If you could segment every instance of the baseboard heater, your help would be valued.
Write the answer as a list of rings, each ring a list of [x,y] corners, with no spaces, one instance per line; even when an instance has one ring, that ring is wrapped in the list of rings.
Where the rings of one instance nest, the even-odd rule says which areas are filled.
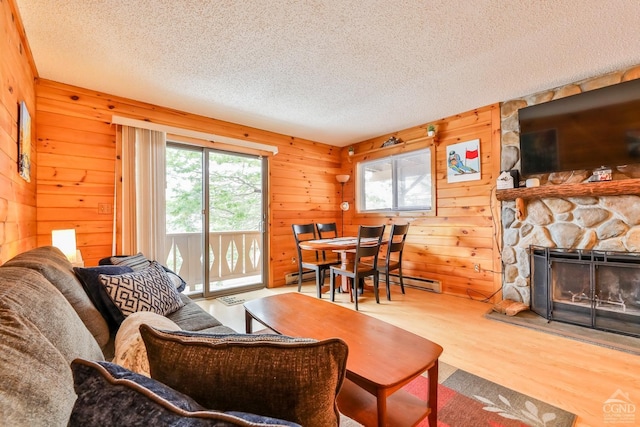
[[[299,272],[295,272],[291,273],[285,274],[285,284],[289,285],[290,284],[297,284],[298,282]],[[302,281],[315,281],[315,272],[313,271],[306,271],[308,272],[303,272]]]
[[[441,281],[436,280],[416,277],[404,276],[404,283],[406,287],[424,290],[436,293],[442,293]],[[299,275],[298,271],[293,273],[289,273],[285,275],[285,284],[297,284]],[[303,272],[303,282],[308,281],[315,281],[315,272],[311,271]],[[392,284],[399,286],[399,276],[390,273],[390,280]],[[381,278],[384,282],[384,277],[382,274]]]
[[[436,293],[442,293],[441,281],[436,280],[416,277],[404,276],[403,279],[405,287],[408,287],[417,289],[424,290]],[[390,282],[395,285],[400,285],[399,277],[398,275],[390,274]],[[384,275],[381,276],[382,281],[384,281]]]

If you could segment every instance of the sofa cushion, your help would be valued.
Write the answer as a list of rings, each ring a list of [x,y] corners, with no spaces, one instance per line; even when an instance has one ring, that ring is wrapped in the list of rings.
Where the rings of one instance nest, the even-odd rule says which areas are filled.
[[[186,304],[181,309],[166,316],[179,325],[182,329],[192,331],[199,331],[205,329],[221,326],[223,324],[184,294],[180,294],[181,299]],[[234,333],[236,331],[231,330],[230,333]]]
[[[141,270],[150,266],[151,261],[141,253],[137,253],[136,255],[120,255],[103,258],[99,261],[99,265],[114,265],[129,266],[135,271]],[[182,292],[186,287],[186,281],[166,266],[162,265],[162,267],[176,287],[178,292]]]
[[[168,318],[152,312],[136,312],[127,317],[122,323],[117,333],[115,340],[115,357],[112,361],[125,368],[142,375],[150,377],[146,348],[140,334],[139,327],[142,324],[146,324],[162,330],[180,330],[181,328]]]
[[[101,282],[111,299],[125,317],[137,311],[149,311],[164,315],[172,313],[184,306],[179,294],[162,268],[157,262],[153,261],[149,267],[141,270],[114,276],[104,275],[99,276]]]
[[[96,341],[70,304],[56,288],[38,272],[27,268],[2,266],[0,270],[0,414],[1,424],[9,426],[41,426],[66,425],[75,400],[72,374],[69,365],[77,357],[102,361],[102,353]]]
[[[103,360],[103,355],[99,346],[91,333],[68,301],[54,286],[39,273],[31,269],[5,266],[0,267],[0,308],[12,311],[31,322],[62,355],[69,362],[78,357],[97,360]]]
[[[98,363],[76,359],[72,364],[72,368],[78,397],[69,421],[69,426],[83,426],[126,425],[198,427],[211,426],[221,427],[234,426],[256,427],[281,426],[294,427],[299,425],[290,422],[256,415],[237,412],[226,413],[204,408],[188,396],[174,390],[159,382],[128,370],[116,364],[105,362]]]
[[[96,307],[105,319],[112,334],[116,333],[120,325],[124,319],[123,315],[113,302],[107,293],[99,278],[100,274],[109,275],[117,275],[134,272],[130,266],[108,265],[86,268],[74,267],[74,271],[89,296]]]
[[[59,352],[28,319],[12,311],[0,308],[0,412],[3,425],[12,426],[40,426],[65,425],[69,417],[76,397],[73,388],[73,379],[66,360]]]
[[[293,421],[305,426],[338,426],[339,418],[336,397],[344,379],[348,349],[345,343],[337,338],[320,341],[290,338],[277,335],[212,335],[182,331],[168,332],[156,330],[146,325],[140,325],[140,331],[147,348],[151,376],[167,385],[192,397],[204,407],[250,412]]]
[[[22,267],[29,268],[40,273],[59,290],[69,302],[102,348],[106,347],[110,340],[110,332],[107,323],[95,306],[74,273],[71,264],[58,248],[51,246],[43,246],[23,253],[6,262],[3,266]]]

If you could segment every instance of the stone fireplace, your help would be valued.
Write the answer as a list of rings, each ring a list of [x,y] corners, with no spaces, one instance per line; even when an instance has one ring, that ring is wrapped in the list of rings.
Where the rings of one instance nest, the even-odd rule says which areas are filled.
[[[542,186],[560,185],[554,194],[537,197],[527,197],[523,202],[525,214],[521,215],[522,206],[517,206],[515,199],[502,199],[501,217],[502,233],[503,298],[531,304],[532,246],[544,248],[563,248],[567,250],[576,250],[640,254],[640,185],[640,181],[618,194],[606,193],[598,194],[596,186],[582,194],[562,195],[562,189],[565,184],[592,186],[587,181],[593,171],[574,171],[554,174],[537,175]],[[519,148],[518,110],[524,107],[633,79],[640,78],[640,65],[633,68],[506,102],[501,105],[501,170],[519,169]],[[640,165],[632,165],[613,169],[613,181],[631,179],[634,183],[640,176]]]
[[[531,309],[546,319],[559,321],[597,329],[640,337],[640,254],[621,253],[605,251],[577,250],[566,250],[532,246],[530,250],[531,256]]]

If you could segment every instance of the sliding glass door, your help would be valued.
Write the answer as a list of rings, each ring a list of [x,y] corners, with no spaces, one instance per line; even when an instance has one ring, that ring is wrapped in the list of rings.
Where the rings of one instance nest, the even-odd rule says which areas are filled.
[[[264,280],[267,276],[265,258],[265,182],[266,159],[261,157],[174,144],[168,144],[167,149],[167,201],[166,205],[168,266],[176,271],[187,283],[186,292],[195,296],[216,297],[264,287]]]

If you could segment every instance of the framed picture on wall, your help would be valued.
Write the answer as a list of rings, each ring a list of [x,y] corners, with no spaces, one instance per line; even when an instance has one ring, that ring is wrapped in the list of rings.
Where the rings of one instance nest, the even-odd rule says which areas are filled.
[[[31,118],[27,108],[26,103],[22,101],[19,107],[19,126],[18,149],[18,171],[20,176],[28,182],[30,182],[31,154],[32,135],[31,132]]]
[[[447,183],[477,180],[481,179],[481,169],[480,140],[476,139],[465,142],[454,144],[447,146]]]

